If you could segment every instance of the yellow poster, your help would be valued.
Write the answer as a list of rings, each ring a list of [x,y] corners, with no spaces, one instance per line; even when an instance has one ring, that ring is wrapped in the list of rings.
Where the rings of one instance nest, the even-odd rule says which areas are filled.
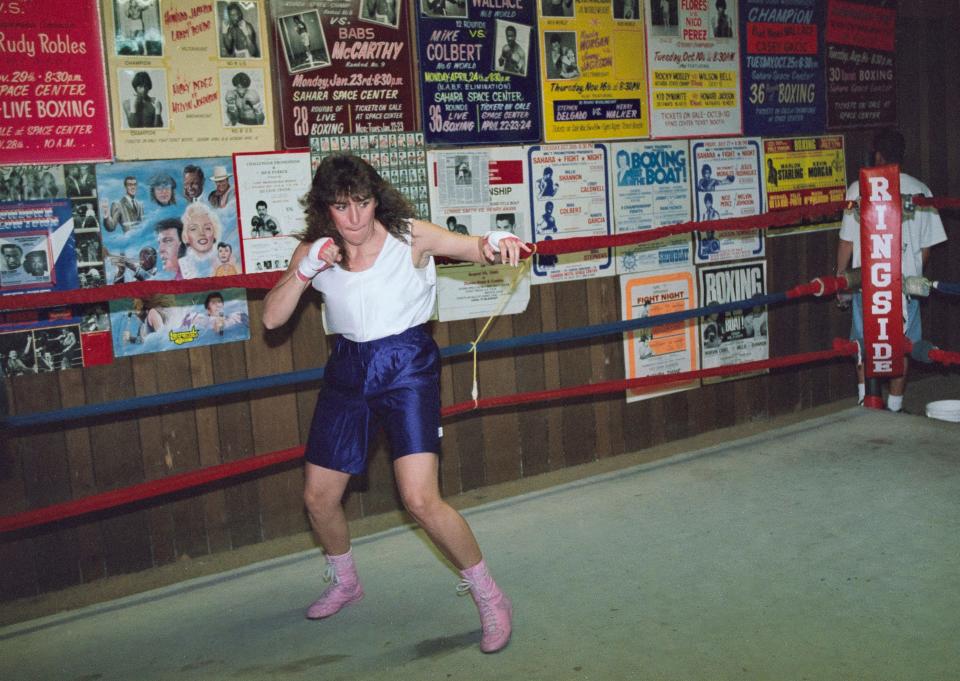
[[[739,77],[739,48],[737,3],[731,0],[646,0],[648,34],[649,84],[651,95],[651,137],[702,137],[741,134],[741,101]]]
[[[648,123],[644,25],[640,0],[541,0],[538,10],[540,38],[540,65],[543,88],[544,135],[546,141],[606,140],[647,137]]]
[[[104,0],[107,64],[110,87],[116,159],[127,160],[214,156],[229,152],[273,150],[274,146],[274,120],[272,108],[268,33],[263,0],[146,0]]]
[[[844,200],[846,187],[844,140],[842,134],[829,136],[768,139],[763,140],[765,164],[764,174],[768,208],[772,211],[816,205]],[[772,237],[805,232],[839,228],[839,216],[835,219],[828,219],[768,230],[768,236]]]

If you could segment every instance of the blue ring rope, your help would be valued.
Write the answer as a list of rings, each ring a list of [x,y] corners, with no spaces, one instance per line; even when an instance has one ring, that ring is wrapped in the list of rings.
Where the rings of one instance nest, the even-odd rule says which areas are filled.
[[[953,295],[960,295],[960,283],[940,282],[936,282],[935,290],[948,294]]]
[[[152,395],[44,412],[10,416],[0,419],[0,425],[5,429],[17,429],[152,408],[226,396],[240,393],[313,382],[323,378],[324,367],[315,368]],[[573,341],[620,333],[646,327],[657,326],[713,314],[784,302],[788,299],[785,292],[752,297],[745,300],[635,319],[482,342],[476,345],[478,353]],[[471,342],[442,348],[440,353],[443,358],[470,353],[473,347]]]

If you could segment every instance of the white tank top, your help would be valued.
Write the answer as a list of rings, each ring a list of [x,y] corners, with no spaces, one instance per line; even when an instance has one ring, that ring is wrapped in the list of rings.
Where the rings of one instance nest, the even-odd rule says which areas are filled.
[[[426,322],[432,317],[436,298],[436,272],[433,258],[422,268],[414,267],[411,245],[388,234],[376,260],[370,268],[356,272],[346,270],[336,265],[313,277],[312,286],[324,295],[326,328],[328,332],[339,334],[352,341],[363,342],[401,333],[408,329]]]

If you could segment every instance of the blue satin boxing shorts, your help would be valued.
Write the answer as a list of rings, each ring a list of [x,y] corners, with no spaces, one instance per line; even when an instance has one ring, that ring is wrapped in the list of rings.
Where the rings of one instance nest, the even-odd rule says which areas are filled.
[[[912,343],[920,342],[922,333],[919,303],[916,298],[908,298],[904,310],[907,322],[905,327],[904,334]],[[863,335],[863,325],[862,298],[858,291],[852,298],[852,313],[850,339],[862,343]]]
[[[306,460],[318,466],[351,474],[362,474],[366,468],[370,440],[377,427],[382,426],[387,434],[393,460],[409,454],[424,452],[440,453],[440,353],[426,325],[419,325],[399,334],[367,342],[356,342],[340,337],[324,370],[324,385],[319,395],[305,450]]]

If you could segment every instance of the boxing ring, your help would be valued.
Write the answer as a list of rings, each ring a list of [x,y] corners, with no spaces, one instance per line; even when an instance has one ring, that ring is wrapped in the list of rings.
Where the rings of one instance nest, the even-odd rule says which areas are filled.
[[[455,575],[425,549],[426,539],[408,526],[356,539],[353,549],[368,592],[364,601],[325,622],[307,622],[302,615],[320,584],[316,549],[94,606],[0,628],[0,678],[15,680],[180,681],[299,679],[420,681],[434,679],[569,681],[587,679],[954,679],[957,671],[956,633],[960,620],[960,525],[960,476],[956,462],[957,425],[854,407],[738,439],[727,433],[721,444],[519,495],[463,511],[485,545],[499,580],[516,604],[513,642],[497,656],[480,658],[475,612],[454,593]]]
[[[483,678],[617,678],[632,669],[631,678],[694,678],[716,668],[716,678],[851,678],[872,669],[885,678],[946,678],[957,669],[949,654],[960,619],[960,575],[954,566],[960,551],[960,475],[955,464],[957,426],[918,417],[853,408],[775,430],[466,510],[500,578],[518,605],[513,643],[487,667],[476,666],[474,614],[454,597],[431,596],[447,568],[425,551],[415,529],[403,527],[357,539],[355,551],[367,585],[368,599],[330,622],[304,625],[301,611],[319,584],[315,550],[112,602],[0,629],[0,678],[166,679],[359,678],[369,679]],[[0,534],[36,531],[65,520],[234,480],[300,458],[301,446],[158,479],[0,518]],[[852,289],[859,283],[850,276],[821,276],[785,291],[670,314],[511,338],[441,347],[443,357],[500,352],[607,336],[728,311],[778,305]],[[870,334],[863,345],[839,338],[820,350],[725,367],[510,395],[480,396],[442,408],[446,419],[482,410],[614,393],[695,378],[732,375],[870,355]],[[320,368],[118,401],[3,418],[2,427],[13,432],[62,424],[318,381]],[[634,244],[692,231],[764,229],[835,215],[847,206],[841,201],[744,218],[692,223],[609,237],[558,239],[537,244],[538,256]],[[143,282],[61,293],[0,298],[0,310],[204,290],[211,285],[203,280]],[[948,366],[960,363],[960,354],[924,342],[911,346],[901,335],[893,344],[895,353]],[[270,288],[279,274],[218,277],[217,287]],[[960,207],[960,200],[909,197],[913,206]],[[960,284],[928,281],[928,293],[960,295]],[[107,657],[98,642],[107,640],[115,657]]]

